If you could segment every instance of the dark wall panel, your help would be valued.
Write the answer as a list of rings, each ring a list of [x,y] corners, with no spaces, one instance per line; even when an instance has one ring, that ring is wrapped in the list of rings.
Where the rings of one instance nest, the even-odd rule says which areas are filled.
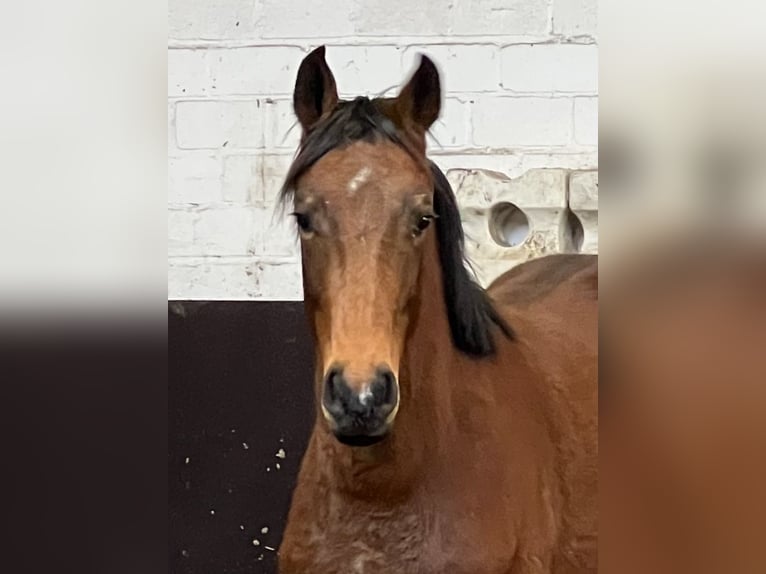
[[[170,302],[169,307],[169,438],[168,457],[169,479],[169,550],[170,572],[179,574],[276,573],[276,556],[300,462],[315,415],[312,382],[312,347],[301,302]]]

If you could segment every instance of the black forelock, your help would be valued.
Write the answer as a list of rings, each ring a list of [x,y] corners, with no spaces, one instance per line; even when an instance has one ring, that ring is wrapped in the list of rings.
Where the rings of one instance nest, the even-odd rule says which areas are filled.
[[[358,97],[350,101],[340,101],[329,116],[321,120],[304,136],[295,159],[290,168],[280,193],[280,201],[284,202],[289,199],[299,177],[331,150],[342,148],[356,141],[365,141],[372,142],[382,139],[391,141],[399,145],[414,155],[414,151],[401,136],[393,121],[384,114],[380,107],[381,99],[371,99],[364,97]]]

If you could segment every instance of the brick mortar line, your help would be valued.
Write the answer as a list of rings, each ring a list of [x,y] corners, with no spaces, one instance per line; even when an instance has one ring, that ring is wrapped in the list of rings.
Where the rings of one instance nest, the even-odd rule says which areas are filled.
[[[479,91],[473,92],[467,91],[451,92],[446,95],[446,101],[459,101],[466,104],[474,102],[465,101],[465,99],[487,97],[514,99],[528,98],[545,99],[583,98],[598,98],[598,92],[577,91],[573,92],[559,91],[534,92],[518,91],[506,89],[502,91]],[[167,96],[168,103],[178,104],[184,102],[251,102],[257,100],[272,99],[271,103],[284,102],[291,102],[291,92],[271,92],[222,94]],[[360,94],[340,94],[341,99],[353,98]]]
[[[559,35],[491,35],[413,36],[351,36],[267,39],[263,38],[238,39],[168,39],[168,49],[173,50],[188,49],[192,50],[203,49],[227,49],[269,47],[296,48],[307,53],[313,47],[323,44],[333,47],[408,47],[441,45],[456,46],[495,46],[501,48],[507,46],[534,44],[589,45],[598,45],[598,37],[586,35],[573,36]]]
[[[505,156],[514,155],[525,156],[548,155],[577,155],[597,152],[599,144],[582,144],[570,143],[566,144],[531,145],[527,146],[517,145],[511,148],[497,148],[476,146],[470,147],[460,147],[440,149],[432,149],[428,151],[428,156]],[[232,147],[230,152],[221,157],[240,156],[260,156],[289,157],[295,151],[291,148],[273,148]],[[197,153],[213,156],[221,147],[178,148],[172,151],[180,154],[169,153],[168,157],[172,159],[182,158]],[[263,154],[264,150],[284,150],[283,152],[273,151]]]
[[[290,265],[300,263],[300,257],[294,258],[264,255],[262,256],[252,255],[175,255],[168,254],[168,263],[175,261],[180,262],[184,262],[188,265],[195,265],[209,263],[214,265],[219,264],[225,260],[226,263],[238,263],[242,264],[249,263],[262,263],[272,265]]]
[[[209,158],[250,157],[256,156],[262,158],[286,159],[294,156],[294,148],[231,148],[229,152],[228,146],[224,151],[220,148],[204,148],[182,149],[172,150],[181,153],[176,154],[170,153],[168,159],[192,159],[196,155],[203,155]],[[440,148],[430,148],[426,154],[430,156],[434,154],[445,155],[485,155],[492,156],[494,151],[501,151],[503,156],[517,152],[523,156],[536,156],[541,154],[545,155],[555,152],[555,155],[578,155],[596,150],[596,144],[585,146],[581,144],[585,148],[582,152],[578,149],[555,149],[543,146],[504,148],[482,148],[478,147],[466,148],[449,148],[445,154]]]
[[[222,210],[230,208],[255,209],[267,211],[272,207],[276,212],[279,206],[278,202],[265,201],[257,202],[237,202],[215,201],[185,202],[180,202],[176,201],[167,203],[168,211],[178,211],[198,213],[203,213],[210,210]]]
[[[547,146],[536,145],[527,147],[521,146],[506,149],[502,148],[484,148],[478,147],[468,148],[464,147],[430,151],[428,155],[435,157],[462,156],[500,156],[551,155],[577,155],[589,153],[597,153],[599,144],[581,144],[573,142],[565,144],[551,144]],[[238,153],[232,155],[259,155],[259,151],[266,148],[231,148]],[[196,152],[214,151],[219,148],[212,147],[208,148],[199,147],[195,148],[178,148],[179,151]],[[290,148],[284,148],[287,153]],[[180,156],[168,156],[174,158]]]

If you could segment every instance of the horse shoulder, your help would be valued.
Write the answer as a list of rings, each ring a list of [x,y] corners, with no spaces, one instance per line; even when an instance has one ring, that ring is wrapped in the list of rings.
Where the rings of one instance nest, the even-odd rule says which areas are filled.
[[[532,367],[539,374],[549,411],[548,417],[557,450],[556,473],[563,486],[565,495],[555,572],[566,566],[589,570],[596,562],[596,546],[591,543],[597,535],[598,421],[598,323],[597,300],[598,270],[596,256],[572,255],[554,255],[524,263],[501,276],[491,285],[489,292],[498,309],[514,330],[520,348]]]

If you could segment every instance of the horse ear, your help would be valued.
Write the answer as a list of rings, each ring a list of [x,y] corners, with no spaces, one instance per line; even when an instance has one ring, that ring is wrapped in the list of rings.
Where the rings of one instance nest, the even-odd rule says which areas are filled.
[[[421,55],[420,63],[416,71],[402,90],[398,97],[396,106],[402,118],[410,121],[425,133],[439,116],[441,104],[441,92],[439,74],[436,65],[426,55]]]
[[[305,133],[326,113],[334,108],[338,101],[337,89],[334,77],[325,60],[325,45],[314,50],[302,61],[298,71],[293,97],[294,110]]]

